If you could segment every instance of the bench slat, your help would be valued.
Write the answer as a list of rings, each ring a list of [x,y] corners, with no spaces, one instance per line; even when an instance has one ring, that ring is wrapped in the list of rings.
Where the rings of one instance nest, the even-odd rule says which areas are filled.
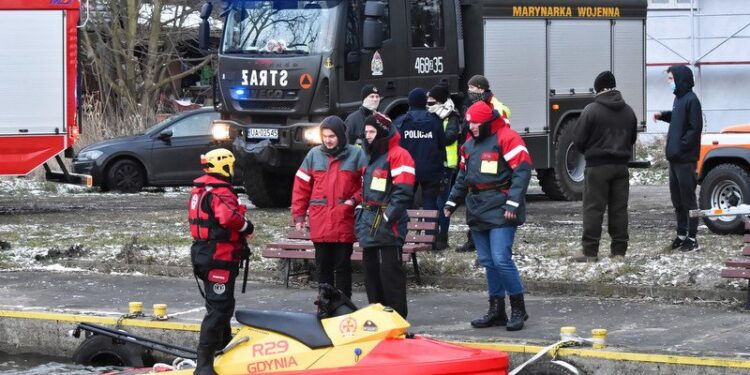
[[[750,268],[750,258],[745,259],[738,258],[734,259],[728,259],[724,262],[726,267],[745,268]]]
[[[296,250],[311,250],[315,248],[312,242],[274,242],[267,244],[267,248],[273,249]]]
[[[407,225],[407,229],[412,230],[436,230],[438,226],[438,222],[418,222],[410,221]]]
[[[267,258],[300,259],[315,259],[315,255],[314,251],[306,251],[284,250],[279,250],[267,249],[262,251],[262,256]]]
[[[746,234],[743,236],[743,240],[744,244],[750,244],[750,234]]]
[[[425,235],[407,234],[406,238],[406,242],[409,243],[427,243],[431,244],[435,242],[437,236],[433,235]]]
[[[407,212],[409,217],[413,219],[416,218],[422,218],[437,219],[439,216],[439,212],[436,210],[420,210],[408,209]]]
[[[720,276],[723,278],[739,278],[750,279],[750,269],[733,269],[730,268],[726,269],[722,269]]]
[[[750,256],[750,246],[745,246],[743,249],[742,255],[746,256]]]

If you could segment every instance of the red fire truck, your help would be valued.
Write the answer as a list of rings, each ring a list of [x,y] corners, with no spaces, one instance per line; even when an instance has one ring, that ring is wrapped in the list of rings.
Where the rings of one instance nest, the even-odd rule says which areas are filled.
[[[70,174],[66,169],[61,156],[72,157],[74,144],[79,137],[77,91],[77,80],[78,26],[80,11],[79,0],[0,0],[0,33],[3,37],[4,44],[0,52],[0,139],[0,175],[11,176],[25,175],[43,164],[49,180],[74,183],[86,183],[87,176]],[[48,165],[53,158],[60,165],[62,172],[52,171]]]

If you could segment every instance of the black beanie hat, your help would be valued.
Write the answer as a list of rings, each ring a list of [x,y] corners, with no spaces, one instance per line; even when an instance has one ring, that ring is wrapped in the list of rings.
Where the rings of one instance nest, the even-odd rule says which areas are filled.
[[[386,115],[376,112],[366,118],[364,122],[365,126],[369,125],[375,127],[377,131],[377,135],[376,138],[382,138],[388,135],[392,124],[391,120]]]
[[[430,89],[429,93],[429,97],[430,97],[434,98],[437,102],[441,103],[445,103],[448,99],[450,95],[449,91],[446,87],[439,84]]]
[[[616,82],[615,77],[611,71],[603,71],[595,78],[594,85],[594,89],[596,93],[598,93],[606,89],[612,89],[616,87]]]
[[[327,149],[324,144],[322,146],[324,151],[329,151],[336,154],[342,150],[346,146],[347,142],[346,129],[345,124],[343,120],[336,115],[326,117],[320,124],[321,136],[322,140],[322,133],[323,129],[328,129],[332,131],[336,136],[338,140],[338,144],[336,148],[332,150]]]
[[[480,88],[484,90],[488,90],[490,87],[489,82],[486,77],[485,77],[481,75],[474,75],[469,79],[468,84],[469,85],[475,86]]]
[[[376,86],[371,84],[364,85],[361,91],[361,99],[363,100],[368,96],[371,94],[379,94],[378,90]]]
[[[421,109],[426,107],[427,99],[427,92],[422,88],[414,88],[409,94],[408,99],[408,103],[411,108],[419,108]]]

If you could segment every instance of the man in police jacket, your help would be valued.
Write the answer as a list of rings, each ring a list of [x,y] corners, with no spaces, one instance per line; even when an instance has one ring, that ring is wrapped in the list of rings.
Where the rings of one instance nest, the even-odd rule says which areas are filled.
[[[399,145],[400,136],[386,116],[380,113],[375,113],[365,119],[365,149],[367,156],[367,163],[363,177],[363,202],[356,215],[356,232],[358,241],[363,250],[363,262],[365,277],[365,286],[369,303],[379,303],[391,307],[403,317],[407,318],[406,279],[401,264],[401,249],[405,240],[408,219],[407,210],[412,201],[415,178],[414,162],[408,152]]]
[[[191,234],[194,240],[191,250],[191,259],[195,276],[203,282],[201,293],[205,299],[206,315],[202,321],[197,352],[197,365],[194,375],[212,375],[216,374],[213,368],[214,353],[228,344],[231,338],[231,328],[230,323],[235,307],[234,288],[240,262],[246,250],[246,240],[252,239],[254,232],[254,225],[245,218],[246,208],[238,203],[238,198],[232,189],[231,180],[233,173],[234,155],[228,150],[221,148],[209,152],[202,156],[201,163],[206,174],[195,180],[188,204],[189,211],[188,216]]]

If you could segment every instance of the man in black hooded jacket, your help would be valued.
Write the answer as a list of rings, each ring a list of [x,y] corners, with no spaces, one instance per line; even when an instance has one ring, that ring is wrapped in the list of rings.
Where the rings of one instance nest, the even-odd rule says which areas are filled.
[[[689,211],[697,208],[695,192],[697,184],[696,165],[700,151],[700,141],[703,124],[701,103],[692,89],[694,85],[693,73],[687,66],[670,66],[667,71],[669,84],[675,96],[672,110],[654,113],[654,120],[661,120],[669,123],[666,147],[666,157],[669,163],[669,180],[671,200],[674,207],[677,221],[677,236],[671,244],[671,248],[686,252],[699,249],[696,237],[698,224],[698,218],[689,218]]]
[[[596,94],[595,100],[584,109],[576,124],[574,145],[585,156],[586,162],[583,202],[583,233],[581,242],[582,248],[572,259],[579,262],[597,261],[604,211],[608,209],[608,231],[611,238],[611,256],[625,256],[628,244],[628,220],[629,176],[628,165],[637,135],[637,118],[631,107],[625,103],[619,90],[617,90],[615,76],[609,71],[604,71],[597,76],[594,82]]]

